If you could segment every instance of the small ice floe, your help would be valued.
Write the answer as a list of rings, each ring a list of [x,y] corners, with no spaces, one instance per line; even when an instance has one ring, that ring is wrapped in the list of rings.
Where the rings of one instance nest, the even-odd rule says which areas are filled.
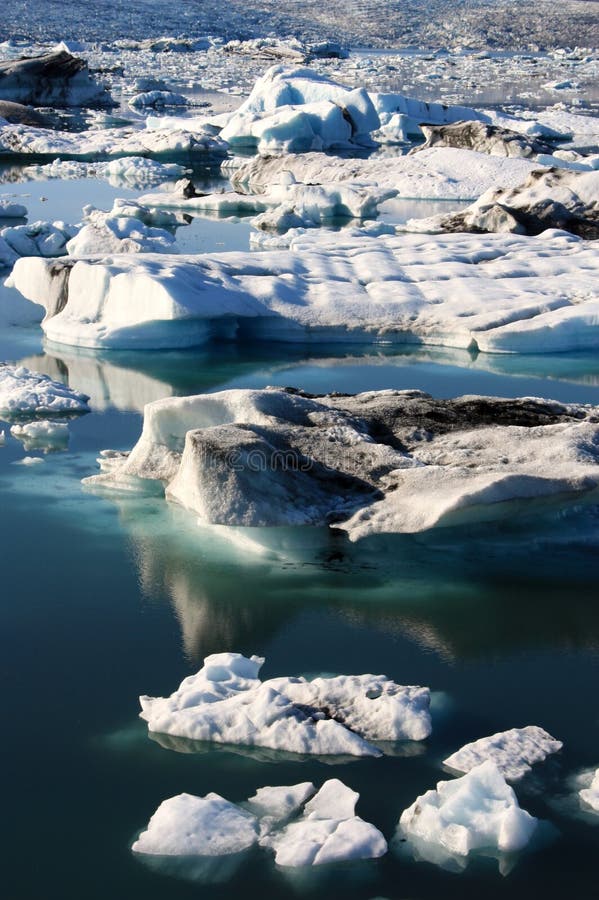
[[[523,728],[516,728],[477,740],[464,746],[444,760],[444,766],[457,772],[467,773],[476,766],[487,760],[493,761],[506,779],[510,781],[519,780],[531,771],[532,765],[542,762],[550,755],[560,751],[563,745],[561,741],[555,739],[543,729],[537,726],[527,726]]]
[[[129,105],[133,108],[152,108],[175,107],[183,107],[189,105],[189,100],[183,95],[167,90],[152,90],[135,94],[129,101]]]
[[[39,221],[34,223],[9,227],[0,229],[0,259],[6,261],[13,257],[13,264],[19,257],[39,257],[54,258],[66,254],[66,245],[78,232],[79,226],[67,224],[61,221],[50,222]]]
[[[16,219],[25,218],[28,213],[27,209],[24,205],[12,202],[12,201],[0,199],[0,219]]]
[[[387,853],[387,843],[381,832],[373,825],[355,815],[355,806],[360,796],[336,778],[326,781],[314,797],[306,803],[301,816],[291,822],[281,830],[269,832],[260,838],[260,845],[274,851],[277,865],[289,867],[314,866],[343,861],[379,858]]]
[[[402,813],[397,832],[398,839],[406,839],[411,850],[421,858],[443,865],[449,860],[464,858],[474,851],[488,851],[502,853],[512,853],[522,850],[529,842],[537,826],[537,820],[520,807],[514,791],[507,783],[493,761],[489,760],[472,769],[469,773],[455,780],[438,782],[436,789],[427,791]]]
[[[89,412],[88,400],[87,396],[51,379],[47,376],[32,371],[22,366],[0,364],[0,415],[6,418],[29,416],[45,417],[58,415],[63,416],[79,415]]]
[[[580,800],[584,807],[592,810],[597,813],[599,813],[599,768],[594,771],[595,772],[586,777],[590,783],[586,787],[582,787],[579,792]]]
[[[298,152],[356,145],[372,146],[370,133],[379,127],[379,119],[371,99],[363,88],[353,89],[337,84],[309,69],[287,69],[282,66],[273,66],[257,81],[249,97],[229,118],[220,136],[234,147],[255,147],[261,152],[276,150],[288,152]]]
[[[116,186],[126,185],[135,188],[142,188],[175,178],[180,178],[186,171],[185,167],[176,163],[167,163],[143,157],[129,156],[103,162],[86,162],[58,159],[50,163],[28,166],[23,170],[29,179],[44,180],[54,178],[64,179],[101,178]]]
[[[12,463],[15,465],[31,467],[32,466],[36,466],[43,463],[44,461],[42,457],[36,457],[26,456]]]
[[[430,696],[427,688],[398,685],[383,676],[366,675],[308,680],[301,678],[276,678],[261,682],[258,675],[264,660],[258,657],[247,658],[235,653],[223,653],[207,657],[201,670],[195,675],[187,677],[169,698],[140,697],[141,717],[146,720],[150,731],[201,741],[263,747],[295,753],[322,755],[377,756],[382,753],[368,741],[422,740],[431,733]]]
[[[316,866],[334,862],[378,858],[387,853],[387,843],[379,830],[355,815],[355,805],[360,796],[336,779],[331,779],[323,784],[318,793],[312,783],[280,787],[264,787],[244,804],[236,805],[215,794],[199,797],[182,794],[164,801],[151,818],[147,828],[133,844],[132,849],[135,853],[168,857],[229,857],[243,853],[257,844],[274,852],[276,864],[286,867]]]
[[[0,127],[0,154],[8,159],[32,156],[50,159],[63,159],[96,161],[129,156],[157,158],[183,158],[188,159],[205,158],[209,155],[225,157],[228,145],[213,133],[213,129],[188,131],[184,126],[170,130],[165,128],[136,130],[130,127],[101,129],[84,132],[73,132],[53,130],[23,125],[7,125]]]
[[[179,855],[218,856],[242,852],[257,842],[258,828],[256,817],[216,794],[212,793],[204,797],[182,794],[165,800],[150,819],[147,830],[143,831],[132,847],[134,852],[161,855]]]
[[[0,62],[0,98],[36,106],[68,107],[73,106],[116,106],[105,86],[97,82],[90,74],[85,60],[73,56],[65,49],[61,48],[51,53],[40,56]]]
[[[16,423],[10,428],[12,436],[21,441],[26,451],[37,449],[47,452],[67,449],[69,438],[69,427],[67,423],[50,420],[37,420],[23,424]]]
[[[76,235],[71,238],[66,246],[67,253],[71,256],[77,257],[100,256],[111,253],[174,253],[178,252],[174,235],[165,229],[148,225],[135,215],[118,215],[122,210],[116,208],[109,212],[95,209],[86,209],[86,222]],[[146,210],[149,218],[151,210]]]

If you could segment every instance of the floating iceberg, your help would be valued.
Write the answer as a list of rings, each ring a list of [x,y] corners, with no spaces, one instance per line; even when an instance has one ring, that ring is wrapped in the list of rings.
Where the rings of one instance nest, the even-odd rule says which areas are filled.
[[[490,760],[474,768],[467,774],[455,780],[438,782],[436,789],[427,791],[402,813],[398,831],[428,859],[441,862],[443,855],[463,857],[476,850],[488,850],[508,853],[522,850],[529,842],[537,826],[537,820],[520,807],[513,789],[507,784],[496,765]]]
[[[528,726],[520,729],[516,728],[481,739],[466,745],[444,760],[444,765],[455,771],[466,773],[487,760],[493,761],[505,779],[511,781],[518,780],[528,773],[535,763],[542,762],[550,755],[559,751],[563,743],[555,739],[542,728],[535,726]]]
[[[577,502],[599,486],[597,408],[532,399],[504,400],[479,396],[440,401],[418,391],[382,391],[349,396],[305,396],[291,389],[231,390],[188,398],[169,398],[146,406],[142,435],[130,454],[87,482],[96,488],[138,490],[149,480],[163,481],[167,498],[196,513],[200,524],[254,527],[314,525],[345,529],[353,541],[374,533],[417,532],[466,520],[484,520],[516,515],[535,501],[561,506]],[[398,701],[383,694],[381,705]]]
[[[189,101],[185,96],[166,90],[152,90],[135,94],[129,101],[129,105],[134,108],[157,108],[179,106],[189,106]]]
[[[370,133],[379,127],[379,118],[370,98],[364,89],[352,89],[333,82],[310,69],[287,69],[282,66],[273,66],[257,81],[249,97],[229,118],[220,136],[234,147],[241,146],[255,148],[263,152],[275,149],[290,152],[299,152],[357,145],[371,145]]]
[[[26,217],[28,213],[27,209],[25,206],[5,200],[0,200],[0,218],[17,219]]]
[[[582,788],[579,792],[580,799],[586,806],[599,813],[599,769],[597,769],[592,777],[592,780],[587,788]]]
[[[192,159],[205,157],[210,154],[221,157],[226,155],[227,146],[219,137],[196,130],[191,132],[181,128],[175,130],[155,129],[109,128],[83,132],[59,131],[21,125],[8,125],[0,126],[0,158],[16,158],[32,156],[40,158],[96,161],[129,156],[158,158]]]
[[[258,674],[264,660],[254,656],[248,659],[238,654],[224,653],[207,657],[201,670],[183,681],[178,690],[167,698],[140,697],[142,716],[148,723],[149,731],[203,741],[264,747],[290,752],[323,755],[378,756],[381,752],[367,740],[422,740],[430,734],[429,691],[425,688],[400,686],[382,676],[367,675],[317,679],[311,682],[301,678],[275,678],[261,683]]]
[[[78,231],[78,227],[60,221],[52,222],[39,221],[37,222],[0,229],[0,261],[6,266],[11,266],[19,257],[44,257],[53,258],[66,255],[68,242],[75,237]]]
[[[116,186],[124,185],[134,188],[142,188],[175,178],[179,178],[185,173],[185,167],[176,163],[165,163],[143,157],[130,156],[103,162],[84,162],[57,159],[50,163],[28,166],[23,170],[26,177],[33,180],[95,178],[102,178]],[[0,215],[5,216],[0,205]]]
[[[242,852],[257,842],[258,835],[257,818],[216,794],[212,793],[204,797],[182,794],[165,800],[158,808],[150,820],[147,828],[133,844],[132,850],[139,853],[167,856],[219,856]]]
[[[31,371],[25,367],[0,364],[0,415],[5,418],[20,417],[44,417],[58,415],[72,416],[89,412],[86,396],[46,376]]]
[[[599,239],[599,170],[573,171],[563,168],[552,168],[532,171],[522,185],[512,188],[497,188],[488,190],[471,206],[459,212],[426,220],[412,220],[407,224],[408,229],[425,231],[492,232],[505,232],[536,235],[548,229],[563,229],[586,239]]]
[[[290,249],[191,256],[123,255],[74,263],[71,267],[35,258],[18,260],[8,282],[29,300],[47,307],[43,330],[53,342],[85,347],[131,349],[170,348],[196,346],[214,337],[247,340],[422,343],[493,352],[544,353],[599,347],[598,255],[593,245],[562,232],[549,231],[536,238],[510,234],[424,236],[398,233],[385,226],[373,233],[349,229],[341,233],[303,234],[291,240]],[[59,293],[62,299],[58,308],[52,299]]]
[[[376,156],[367,159],[335,157],[320,153],[290,154],[283,156],[257,156],[231,172],[231,181],[236,188],[243,190],[249,189],[257,193],[271,190],[273,185],[284,183],[292,177],[298,183],[309,185],[325,185],[330,188],[334,184],[341,183],[350,187],[356,182],[373,188],[394,190],[400,198],[417,199],[468,200],[477,198],[484,192],[499,185],[517,188],[535,167],[532,162],[522,158],[506,158],[453,147],[430,147],[415,154],[389,158]]]
[[[425,144],[410,151],[411,155],[432,147],[447,147],[460,148],[505,157],[530,157],[539,154],[552,154],[552,146],[536,136],[528,136],[513,130],[479,121],[462,121],[447,125],[422,125],[422,131],[426,139]]]
[[[379,858],[387,853],[387,843],[380,831],[374,826],[355,815],[355,805],[360,795],[350,789],[337,779],[326,781],[317,794],[305,805],[302,816],[279,831],[274,831],[263,836],[260,840],[260,844],[275,851],[275,861],[278,865],[291,867],[320,865],[348,860]]]
[[[142,219],[152,219],[153,212],[138,204],[129,205],[126,201],[120,206],[117,201],[112,211],[108,212],[91,208],[86,211],[86,222],[70,240],[66,246],[67,253],[73,257],[102,256],[109,253],[175,253],[178,249],[173,234],[164,229],[149,225]]]
[[[66,449],[69,438],[69,429],[67,423],[48,420],[40,420],[22,424],[16,424],[11,427],[11,434],[22,442],[26,451],[37,449],[43,450],[47,452]]]
[[[105,87],[97,83],[89,74],[87,63],[82,59],[73,56],[64,49],[41,56],[0,62],[0,99],[38,106],[68,107],[73,106],[112,106],[116,105]]]
[[[278,865],[292,867],[320,865],[332,862],[376,858],[387,853],[386,841],[378,829],[355,815],[355,805],[360,796],[336,779],[331,779],[323,784],[319,791],[310,783],[279,787],[263,787],[243,805],[235,805],[215,793],[200,797],[182,794],[164,801],[151,818],[147,828],[133,844],[132,849],[136,853],[161,856],[198,857],[225,857],[243,853],[257,843],[275,852],[275,861]]]

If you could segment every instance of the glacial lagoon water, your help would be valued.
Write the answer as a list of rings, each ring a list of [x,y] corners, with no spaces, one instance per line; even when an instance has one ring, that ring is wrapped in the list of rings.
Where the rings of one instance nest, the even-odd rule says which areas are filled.
[[[72,422],[69,450],[45,455],[37,467],[18,465],[24,449],[11,437],[0,451],[0,529],[2,552],[1,656],[4,672],[4,805],[7,898],[232,898],[387,898],[593,896],[599,828],[580,819],[568,793],[568,775],[599,764],[596,688],[599,671],[599,618],[597,611],[599,513],[596,507],[581,508],[557,519],[543,513],[498,525],[444,529],[432,534],[373,540],[357,545],[307,534],[309,551],[290,535],[278,535],[289,552],[248,554],[196,525],[189,515],[155,497],[102,497],[82,489],[79,479],[96,471],[95,457],[102,448],[129,449],[140,434],[142,403],[164,395],[284,383],[313,391],[417,387],[444,396],[478,392],[505,396],[532,395],[599,403],[599,370],[590,357],[473,358],[445,351],[348,347],[222,346],[184,353],[95,355],[42,346],[38,330],[13,327],[3,331],[3,356],[64,379],[92,396],[92,413]],[[216,792],[241,801],[261,786],[338,777],[361,794],[357,812],[391,838],[401,811],[442,777],[441,759],[464,742],[501,729],[535,723],[565,741],[564,751],[518,790],[523,807],[554,824],[537,847],[511,860],[477,859],[459,874],[411,858],[399,844],[382,860],[290,874],[262,855],[249,856],[232,874],[225,866],[210,872],[156,860],[151,868],[132,856],[129,847],[160,801],[175,794]],[[264,675],[380,671],[400,682],[430,685],[434,693],[434,732],[425,745],[399,745],[381,760],[299,759],[274,753],[152,740],[137,715],[139,693],[165,695],[199,666],[204,655],[226,649],[266,656]]]

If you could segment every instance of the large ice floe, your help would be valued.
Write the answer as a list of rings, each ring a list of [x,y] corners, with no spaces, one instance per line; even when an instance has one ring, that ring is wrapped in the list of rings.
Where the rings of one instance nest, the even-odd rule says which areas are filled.
[[[514,188],[497,188],[488,190],[471,206],[461,211],[432,219],[410,221],[407,227],[415,230],[432,231],[437,230],[463,232],[505,232],[536,235],[548,229],[563,229],[586,239],[599,240],[599,170],[572,171],[562,168],[533,170],[522,185]]]
[[[468,200],[478,198],[482,193],[499,184],[506,187],[518,187],[534,168],[532,161],[522,158],[507,158],[454,147],[429,147],[416,154],[392,157],[376,156],[366,159],[332,156],[317,152],[301,154],[260,155],[242,164],[231,172],[231,181],[240,191],[249,189],[258,193],[271,189],[273,185],[284,184],[292,177],[295,182],[310,186],[319,185],[330,187],[341,184],[349,186],[356,182],[377,189],[393,190],[399,197],[410,199]]]
[[[227,151],[227,145],[216,135],[196,129],[192,132],[183,127],[177,129],[159,128],[154,129],[110,128],[78,132],[60,131],[22,125],[0,124],[0,158],[12,159],[32,157],[49,159],[90,160],[95,161],[130,156],[141,157],[186,159],[205,158],[208,154],[223,157]]]
[[[370,232],[348,229],[342,233],[304,234],[291,240],[289,250],[238,252],[193,256],[122,255],[83,262],[18,259],[9,282],[28,299],[48,309],[42,328],[51,341],[78,346],[145,349],[196,346],[214,337],[242,340],[335,341],[433,344],[474,350],[533,353],[591,349],[599,346],[598,309],[599,257],[593,244],[551,229],[534,238],[512,234],[422,236],[418,234],[397,234],[393,228],[384,225]]]
[[[255,656],[248,658],[231,652],[208,656],[198,674],[187,677],[169,698],[140,697],[141,715],[148,723],[149,731],[200,741],[269,748],[293,753],[321,755],[378,756],[381,752],[368,741],[424,740],[431,732],[428,688],[398,685],[383,676],[368,675],[307,679],[286,677],[260,681],[259,672],[264,660]]]
[[[45,375],[41,375],[22,366],[15,366],[0,363],[0,416],[6,418],[62,416],[71,416],[89,412],[86,396]]]
[[[136,853],[163,856],[225,857],[242,853],[257,844],[274,852],[277,865],[288,867],[313,866],[342,861],[377,858],[387,853],[387,843],[379,830],[354,814],[359,795],[336,778],[323,783],[318,793],[312,783],[262,788],[244,804],[236,805],[215,794],[199,797],[183,794],[165,800],[154,813],[146,829],[133,844],[132,849]]]
[[[537,826],[537,820],[519,806],[515,793],[505,780],[495,763],[489,760],[472,769],[469,773],[455,780],[439,782],[435,788],[420,796],[401,816],[397,833],[405,838],[419,857],[442,864],[452,857],[463,858],[475,851],[510,853],[522,850],[529,842]]]
[[[110,106],[115,104],[106,88],[91,78],[86,61],[73,56],[65,50],[58,50],[45,55],[0,62],[0,99],[38,106],[68,107],[73,106]]]
[[[418,391],[381,391],[348,396],[309,396],[287,389],[236,390],[185,398],[168,398],[146,406],[142,435],[130,454],[108,462],[103,473],[87,480],[92,487],[113,490],[139,490],[151,480],[164,484],[166,497],[197,514],[200,524],[253,527],[316,525],[345,529],[353,540],[375,533],[417,532],[466,520],[484,520],[516,515],[535,501],[563,506],[577,502],[599,485],[599,429],[597,408],[532,399],[506,400],[483,397],[438,400]]]
[[[550,755],[559,751],[562,747],[562,743],[554,738],[543,729],[537,726],[528,726],[523,728],[515,728],[480,739],[466,745],[444,760],[444,765],[454,771],[466,773],[487,760],[493,761],[505,779],[512,781],[519,780],[531,771],[532,765],[542,762]]]

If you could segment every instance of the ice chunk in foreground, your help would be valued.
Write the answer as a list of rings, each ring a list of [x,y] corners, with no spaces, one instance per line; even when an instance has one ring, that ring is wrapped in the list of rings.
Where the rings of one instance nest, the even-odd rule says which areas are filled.
[[[296,867],[348,860],[381,857],[387,850],[386,841],[378,829],[356,816],[354,811],[359,795],[334,778],[324,783],[317,795],[312,783],[258,789],[256,795],[240,806],[230,803],[215,793],[200,797],[182,794],[164,801],[153,815],[146,829],[132,846],[134,852],[151,855],[189,857],[224,857],[242,853],[257,842],[275,852],[275,860],[279,865]]]
[[[354,811],[359,795],[337,779],[331,779],[323,784],[319,792],[306,804],[302,817],[288,825],[281,831],[265,835],[260,840],[260,844],[275,851],[275,862],[281,866],[297,867],[309,865],[313,866],[346,860],[368,859],[382,857],[387,851],[387,843],[379,830],[356,815]]]
[[[597,769],[588,788],[584,788],[579,791],[579,796],[582,802],[599,814],[599,769]]]
[[[530,771],[533,764],[544,761],[548,756],[559,751],[563,747],[562,742],[555,739],[543,729],[537,726],[528,726],[520,729],[516,728],[477,740],[466,745],[444,760],[444,765],[458,772],[468,772],[486,760],[492,760],[506,779],[515,781],[521,778]]]
[[[504,779],[494,762],[488,760],[456,780],[439,782],[435,790],[429,790],[401,814],[398,831],[411,842],[427,845],[434,852],[435,847],[449,855],[464,856],[475,850],[493,850],[501,852],[513,852],[521,850],[529,843],[538,821],[519,806],[515,793]]]
[[[161,855],[179,855],[218,856],[242,852],[256,842],[258,834],[257,818],[216,794],[212,793],[204,797],[182,794],[165,800],[158,808],[150,820],[146,831],[142,832],[131,848],[136,852]]]
[[[22,366],[0,364],[0,415],[7,417],[21,417],[26,416],[35,417],[51,415],[75,415],[89,412],[88,397],[59,382],[54,381],[47,376],[36,373]]]
[[[430,734],[429,691],[425,688],[400,686],[382,676],[344,676],[310,682],[303,678],[276,678],[261,683],[257,675],[264,660],[258,657],[246,658],[232,652],[208,656],[201,671],[183,680],[177,691],[167,698],[140,697],[141,717],[146,720],[150,731],[205,741],[266,747],[291,752],[324,755],[381,755],[367,740],[422,740]]]

